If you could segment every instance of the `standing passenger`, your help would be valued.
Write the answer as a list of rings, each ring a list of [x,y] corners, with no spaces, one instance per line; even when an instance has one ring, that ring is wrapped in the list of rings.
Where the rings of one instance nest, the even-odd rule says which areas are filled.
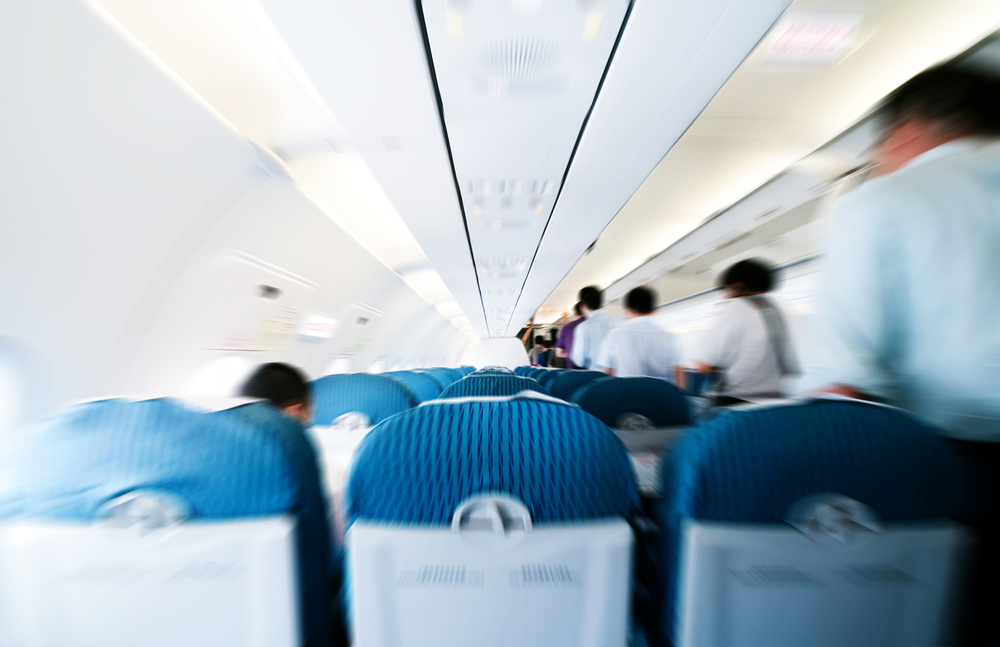
[[[616,326],[617,321],[611,317],[601,309],[603,302],[603,293],[595,286],[588,286],[580,290],[579,297],[582,304],[581,310],[586,319],[575,328],[570,359],[579,368],[591,369],[595,364],[596,356],[605,337],[610,330]]]
[[[572,350],[575,330],[585,319],[582,314],[582,304],[579,302],[574,305],[575,317],[563,326],[558,335],[556,342],[555,350],[557,357],[565,358],[568,369],[581,368],[574,364],[570,358]]]
[[[730,299],[709,333],[696,366],[700,372],[717,374],[718,378],[713,389],[715,404],[723,406],[758,398],[775,398],[783,396],[782,377],[798,373],[798,365],[783,317],[771,300],[764,296],[772,288],[772,273],[768,267],[755,260],[743,260],[730,267],[722,274],[720,281]]]
[[[607,334],[596,360],[596,365],[612,376],[624,377],[641,376],[660,378],[674,381],[675,369],[681,360],[675,335],[663,329],[651,319],[655,297],[652,291],[642,286],[630,291],[625,298],[626,320]]]
[[[539,361],[539,356],[545,349],[543,344],[544,340],[543,336],[539,335],[534,338],[535,346],[528,352],[529,363],[533,365],[538,365]]]
[[[543,345],[544,349],[538,356],[538,364],[543,367],[547,367],[550,366],[553,353],[552,351],[553,345],[552,341],[548,339],[543,339]]]
[[[1000,627],[986,601],[995,594],[1000,534],[1000,278],[1000,81],[947,64],[918,74],[889,95],[882,105],[883,135],[875,156],[881,177],[860,186],[838,204],[820,299],[820,374],[816,379],[834,393],[888,402],[922,415],[942,427],[955,446],[977,467],[985,488],[990,512],[985,531],[985,562],[974,569],[981,580],[969,602],[981,605],[975,609],[973,644],[1000,644]]]

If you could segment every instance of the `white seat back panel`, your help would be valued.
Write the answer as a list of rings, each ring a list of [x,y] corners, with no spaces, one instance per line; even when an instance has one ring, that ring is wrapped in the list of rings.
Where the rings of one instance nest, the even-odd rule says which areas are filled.
[[[136,528],[109,528],[103,525],[16,523],[0,526],[0,599],[14,606],[1,612],[0,646],[35,647],[193,647],[203,645],[217,647],[291,647],[299,643],[293,519],[282,517],[247,522],[185,523],[140,536]]]
[[[510,531],[506,534],[430,529],[414,529],[355,523],[349,533],[356,647],[468,647],[508,647],[513,644],[525,647],[622,647],[626,646],[632,534],[627,522],[620,520],[569,526],[537,526],[528,531]]]
[[[842,543],[826,541],[821,545],[798,530],[780,527],[688,522],[685,528],[676,644],[683,646],[780,647],[919,645],[945,644],[949,609],[966,535],[958,526],[945,522],[915,526],[896,526]]]

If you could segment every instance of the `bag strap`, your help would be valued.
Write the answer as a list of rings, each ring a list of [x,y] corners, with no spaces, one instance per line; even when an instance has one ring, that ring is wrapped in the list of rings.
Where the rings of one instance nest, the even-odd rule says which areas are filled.
[[[787,332],[782,318],[777,308],[765,297],[755,295],[746,297],[748,301],[754,304],[762,316],[772,350],[774,352],[780,373],[783,376],[791,373],[786,363]]]

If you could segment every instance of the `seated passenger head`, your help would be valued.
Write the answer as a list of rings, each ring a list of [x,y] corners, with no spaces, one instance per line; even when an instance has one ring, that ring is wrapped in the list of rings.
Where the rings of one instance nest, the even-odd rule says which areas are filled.
[[[1000,136],[1000,78],[951,63],[926,70],[915,76],[887,96],[876,113],[881,120],[882,134],[875,155],[881,174],[891,173],[922,153],[954,139],[967,136]]]
[[[603,295],[601,290],[595,286],[588,286],[581,289],[578,295],[583,308],[587,313],[599,310],[603,304]]]
[[[302,372],[292,366],[281,363],[268,363],[260,366],[243,385],[239,395],[264,399],[277,408],[285,415],[297,419],[305,425],[312,424],[312,406],[308,380]]]
[[[723,272],[720,278],[720,286],[725,288],[729,295],[733,297],[760,294],[770,291],[772,284],[772,271],[769,266],[755,259],[748,259],[736,263]]]
[[[553,346],[553,342],[549,339],[543,339],[542,344],[546,349],[551,349]]]
[[[583,312],[582,311],[582,302],[577,302],[574,306],[574,312],[577,317],[582,316]]]
[[[625,312],[628,317],[646,316],[652,313],[655,299],[655,295],[652,290],[644,287],[637,287],[627,293],[624,304],[625,308]]]

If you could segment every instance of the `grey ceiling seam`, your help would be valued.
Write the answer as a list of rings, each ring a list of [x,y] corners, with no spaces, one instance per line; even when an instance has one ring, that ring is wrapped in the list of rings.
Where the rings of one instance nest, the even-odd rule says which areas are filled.
[[[629,0],[623,19],[600,80],[595,91],[594,97],[583,121],[566,166],[551,210],[544,226],[535,251],[525,273],[525,277],[511,312],[511,318],[517,310],[520,299],[552,218],[554,215],[567,178],[582,138],[607,76],[630,17],[635,0]],[[511,320],[509,318],[505,332],[510,332]]]
[[[423,42],[431,81],[435,96],[442,134],[446,148],[454,184],[473,268],[480,297],[480,304],[482,308],[484,325],[489,337],[489,322],[486,312],[475,254],[472,244],[470,231],[462,197],[460,181],[458,177],[444,113],[443,99],[440,90],[434,65],[430,42],[422,7],[421,0],[414,0],[415,11]]]

